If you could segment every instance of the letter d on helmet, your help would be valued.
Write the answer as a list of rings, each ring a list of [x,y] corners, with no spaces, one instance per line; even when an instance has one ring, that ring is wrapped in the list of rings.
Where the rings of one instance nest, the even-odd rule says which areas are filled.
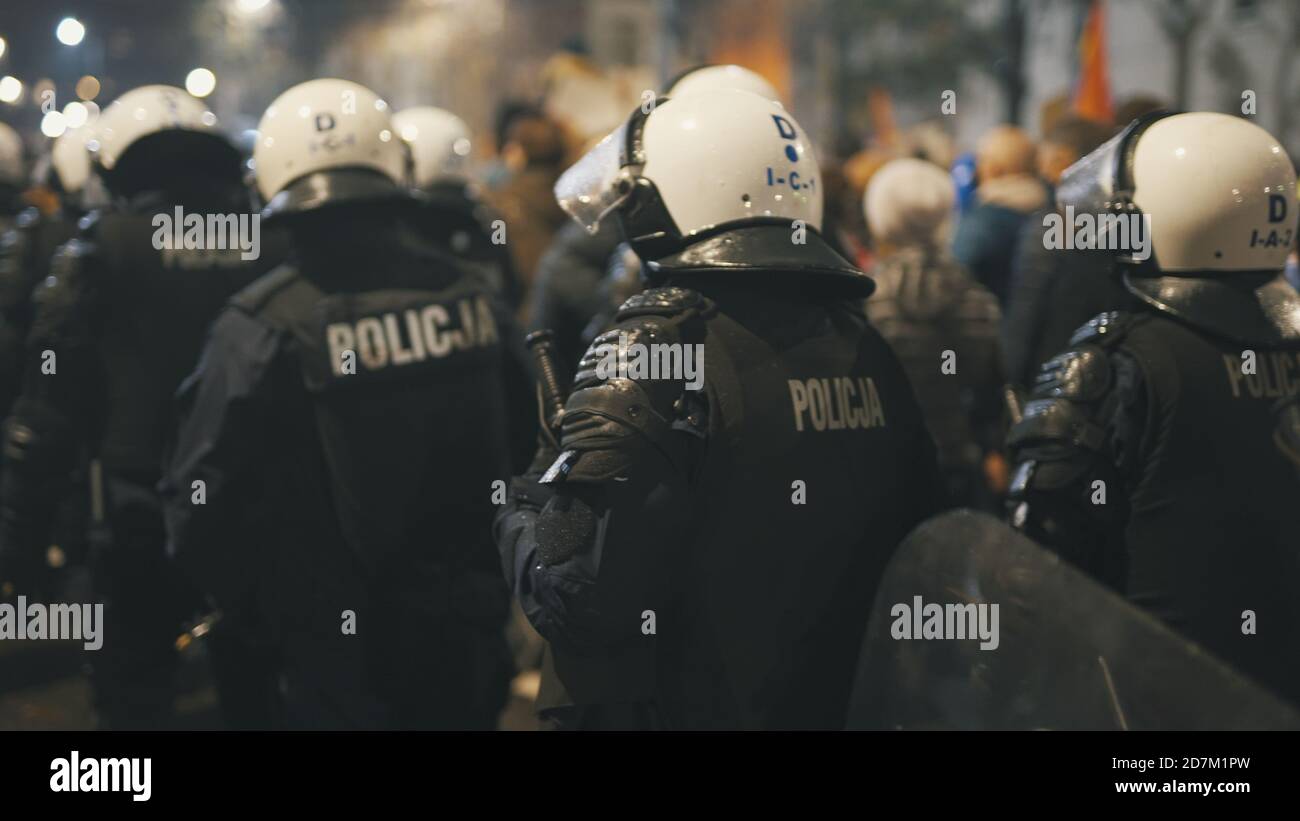
[[[260,121],[253,157],[257,189],[267,205],[262,214],[266,218],[309,211],[335,204],[409,197],[407,186],[408,150],[394,127],[388,104],[372,91],[356,83],[335,79],[316,79],[290,88],[271,103]]]

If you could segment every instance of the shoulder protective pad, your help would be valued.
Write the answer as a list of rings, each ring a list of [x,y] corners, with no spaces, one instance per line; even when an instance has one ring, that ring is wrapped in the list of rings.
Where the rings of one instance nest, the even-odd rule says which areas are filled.
[[[1069,343],[1072,348],[1090,342],[1103,346],[1118,343],[1129,330],[1139,322],[1140,317],[1134,313],[1122,311],[1107,311],[1096,316],[1077,329],[1072,336]]]
[[[278,267],[257,279],[231,298],[230,304],[249,314],[256,314],[281,291],[291,285],[298,276],[296,267],[286,264]]]
[[[699,293],[690,289],[673,286],[651,288],[628,298],[620,308],[616,316],[616,323],[634,317],[649,315],[670,317],[693,310],[701,310],[711,304]]]
[[[80,239],[73,239],[61,246],[51,258],[49,276],[37,286],[31,297],[37,311],[31,332],[31,341],[66,340],[90,333],[89,303],[93,284],[89,271],[94,265],[98,250],[94,243]]]
[[[682,325],[703,302],[696,293],[669,287],[658,294],[641,294],[625,303],[620,322],[596,338],[581,359],[561,424],[561,449],[578,455],[568,479],[593,481],[615,476],[626,466],[637,440],[647,442],[676,463],[682,446],[672,432],[681,431],[702,438],[707,425],[707,405],[688,395],[683,373],[658,373],[662,361],[651,345],[673,345],[684,358]],[[640,355],[641,367],[633,360]]]
[[[1092,402],[1102,398],[1113,383],[1113,372],[1106,351],[1098,346],[1086,344],[1056,356],[1042,365],[1036,377],[1032,392],[1035,397],[1068,399],[1083,402]]]
[[[1106,440],[1105,430],[1089,418],[1085,409],[1068,400],[1059,398],[1039,398],[1026,403],[1021,420],[1012,427],[1008,435],[1007,444],[1010,449],[1057,444],[1098,452],[1104,445]]]

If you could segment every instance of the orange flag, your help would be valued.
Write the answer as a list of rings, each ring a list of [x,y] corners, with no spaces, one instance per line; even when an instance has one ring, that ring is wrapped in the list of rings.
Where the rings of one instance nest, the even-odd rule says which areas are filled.
[[[1106,47],[1104,6],[1102,0],[1093,0],[1079,42],[1080,75],[1073,102],[1075,112],[1081,116],[1101,122],[1111,122],[1115,113],[1110,91]]]

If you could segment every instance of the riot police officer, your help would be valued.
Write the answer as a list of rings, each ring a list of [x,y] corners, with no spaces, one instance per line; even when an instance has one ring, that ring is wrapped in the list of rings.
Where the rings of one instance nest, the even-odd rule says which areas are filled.
[[[7,413],[17,392],[17,361],[28,320],[27,315],[28,297],[33,283],[24,275],[24,267],[20,261],[24,254],[19,253],[23,227],[35,220],[35,209],[24,206],[21,196],[23,181],[23,144],[20,136],[8,125],[0,122],[0,413]]]
[[[22,207],[21,195],[24,184],[24,148],[21,136],[11,127],[0,121],[0,220],[11,219]]]
[[[503,634],[509,596],[496,569],[490,534],[494,481],[501,490],[510,467],[512,426],[525,444],[533,440],[531,390],[507,312],[494,301],[491,283],[443,246],[425,242],[412,223],[406,152],[385,102],[370,90],[343,80],[320,79],[292,87],[273,102],[262,117],[254,157],[258,189],[267,202],[264,214],[290,231],[293,259],[234,298],[215,323],[201,366],[187,386],[185,416],[166,480],[169,531],[174,554],[231,623],[273,637],[284,724],[309,728],[492,728],[512,672]]]
[[[30,561],[44,550],[72,469],[84,459],[91,463],[93,580],[96,596],[104,602],[103,647],[90,655],[97,712],[103,727],[161,727],[171,722],[176,655],[172,645],[192,612],[200,606],[166,560],[162,512],[155,488],[173,415],[172,396],[195,361],[206,326],[227,297],[257,276],[274,257],[268,235],[260,259],[246,259],[261,245],[225,232],[218,244],[204,228],[215,215],[238,222],[249,201],[240,180],[239,155],[215,127],[215,117],[197,99],[172,86],[145,86],[124,94],[103,112],[96,135],[94,166],[113,202],[83,219],[76,237],[56,253],[49,275],[34,296],[35,312],[23,362],[23,388],[4,430],[3,495],[0,518],[2,548],[12,561]]]
[[[506,234],[497,214],[486,204],[468,178],[472,149],[472,136],[467,125],[453,113],[433,106],[416,106],[393,114],[393,121],[399,135],[410,146],[412,161],[412,181],[425,207],[415,212],[418,220],[416,227],[429,241],[446,248],[466,264],[480,266],[503,302],[513,310],[518,308],[522,289],[512,258],[505,244]]]
[[[73,236],[77,222],[83,214],[83,191],[92,177],[91,160],[85,144],[91,132],[89,127],[67,131],[52,141],[50,155],[38,163],[34,177],[59,195],[59,210],[46,214],[34,205],[25,207],[17,214],[10,230],[0,231],[0,414],[7,416],[18,391],[20,379],[20,357],[32,316],[31,295],[36,286],[48,273],[50,261],[56,249]]]
[[[843,723],[854,661],[880,570],[903,535],[933,509],[937,485],[934,448],[899,362],[859,309],[873,282],[832,251],[818,232],[822,203],[817,165],[805,132],[781,105],[751,92],[725,89],[686,94],[640,110],[560,178],[555,194],[566,211],[590,229],[617,218],[653,286],[625,302],[613,326],[587,350],[554,430],[497,521],[498,545],[506,572],[529,620],[551,644],[538,709],[560,727],[840,727]]]
[[[1215,113],[1186,113],[1142,118],[1064,173],[1057,202],[1107,228],[1097,237],[1115,237],[1115,270],[1141,307],[1099,315],[1077,331],[1068,350],[1042,366],[1022,420],[1012,430],[1012,524],[1102,579],[1177,629],[1284,696],[1300,699],[1300,523],[1292,513],[1300,482],[1286,445],[1296,441],[1294,415],[1275,416],[1273,406],[1300,391],[1300,298],[1280,277],[1296,224],[1296,175],[1277,139],[1246,120]]]

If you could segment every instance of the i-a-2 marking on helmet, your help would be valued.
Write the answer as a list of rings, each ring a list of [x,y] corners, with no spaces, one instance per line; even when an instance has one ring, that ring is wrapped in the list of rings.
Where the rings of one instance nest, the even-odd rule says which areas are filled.
[[[1294,229],[1289,228],[1282,231],[1280,237],[1277,229],[1270,229],[1265,237],[1260,237],[1260,229],[1252,229],[1249,246],[1253,248],[1258,246],[1265,247],[1290,247],[1294,238]],[[1268,202],[1269,212],[1268,219],[1269,223],[1280,223],[1286,220],[1288,209],[1287,198],[1281,194],[1270,194]]]

